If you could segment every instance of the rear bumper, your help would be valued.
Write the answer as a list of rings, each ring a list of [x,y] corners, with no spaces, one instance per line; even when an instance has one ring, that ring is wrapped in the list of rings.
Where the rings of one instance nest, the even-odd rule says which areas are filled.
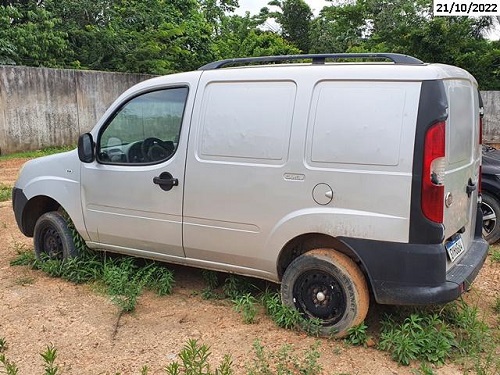
[[[481,236],[482,212],[478,209],[475,237],[466,253],[457,261],[455,265],[446,272],[446,265],[447,257],[445,247],[441,244],[408,244],[373,241],[345,238],[341,239],[360,257],[370,281],[375,299],[379,304],[408,305],[418,305],[441,304],[457,299],[461,294],[469,289],[484,263],[488,250],[488,244]]]
[[[408,285],[397,282],[381,280],[374,280],[373,287],[374,292],[377,302],[382,304],[415,305],[440,304],[452,301],[468,290],[479,272],[486,258],[488,249],[488,244],[481,238],[473,241],[473,242],[467,253],[447,272],[444,282],[437,285],[425,285],[426,281],[424,276],[421,281],[423,285]]]

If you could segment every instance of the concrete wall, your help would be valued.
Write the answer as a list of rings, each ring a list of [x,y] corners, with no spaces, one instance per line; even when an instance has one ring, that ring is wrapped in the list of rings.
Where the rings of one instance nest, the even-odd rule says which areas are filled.
[[[0,154],[5,154],[54,146],[71,145],[76,144],[79,135],[91,129],[109,106],[124,90],[141,81],[151,77],[147,75],[84,71],[10,66],[0,66]]]
[[[483,137],[484,143],[500,143],[500,91],[482,91],[481,94],[483,101],[485,113],[483,124]]]
[[[0,155],[21,151],[40,149],[53,146],[75,145],[79,135],[91,129],[109,106],[121,93],[131,86],[153,76],[147,75],[69,70],[7,66],[0,66]],[[500,91],[481,91],[485,109],[485,114],[483,134],[485,143],[500,143]]]

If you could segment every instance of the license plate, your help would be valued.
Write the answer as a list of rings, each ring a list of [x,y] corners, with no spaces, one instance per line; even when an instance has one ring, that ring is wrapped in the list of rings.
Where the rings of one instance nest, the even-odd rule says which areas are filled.
[[[451,239],[448,243],[445,244],[445,245],[448,255],[451,261],[454,262],[464,251],[465,250],[461,236],[457,236]]]

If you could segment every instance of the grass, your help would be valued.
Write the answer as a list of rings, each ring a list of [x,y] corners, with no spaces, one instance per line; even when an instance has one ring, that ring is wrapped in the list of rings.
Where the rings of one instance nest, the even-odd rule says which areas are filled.
[[[49,155],[63,152],[73,150],[77,146],[63,146],[59,147],[50,147],[37,150],[27,151],[10,154],[0,156],[0,161],[7,160],[23,158],[35,158]]]
[[[383,318],[380,332],[374,334],[374,341],[378,341],[378,349],[389,352],[394,360],[403,365],[420,363],[419,373],[431,375],[432,369],[428,364],[441,365],[448,361],[459,361],[466,371],[473,371],[479,374],[500,373],[500,361],[495,355],[495,349],[499,344],[498,330],[491,330],[480,317],[477,307],[471,306],[461,300],[440,307],[415,309],[400,309],[397,314],[388,315]],[[59,277],[75,283],[92,282],[100,287],[123,312],[133,311],[143,290],[150,289],[160,295],[171,294],[174,283],[172,272],[158,263],[126,256],[108,256],[104,253],[90,251],[75,229],[70,225],[74,241],[81,256],[64,261],[51,260],[37,261],[32,251],[21,244],[14,244],[17,256],[10,264],[27,266],[41,270],[54,277]],[[279,293],[269,289],[261,290],[248,278],[230,275],[220,284],[221,274],[210,271],[203,271],[203,278],[207,286],[201,294],[209,293],[214,298],[231,300],[236,311],[241,314],[244,323],[250,324],[258,321],[259,302],[268,316],[281,328],[304,331],[312,336],[318,336],[321,328],[321,322],[316,319],[305,319],[297,310],[282,304]],[[266,352],[260,344],[254,344],[256,358],[247,372],[254,375],[284,373],[293,375],[292,368],[303,374],[315,374],[316,369],[314,349],[301,362],[289,353],[290,348],[282,348],[276,352]],[[201,374],[190,367],[194,362],[200,371],[209,374],[209,369],[206,365],[209,355],[208,347],[189,340],[180,355],[181,362],[172,363],[167,374]],[[369,338],[367,325],[363,323],[350,329],[345,341],[352,345],[366,345]],[[231,361],[227,359],[214,372],[220,374],[229,372]],[[489,312],[500,313],[500,297]],[[4,357],[2,361],[5,369],[14,366]],[[148,369],[146,365],[140,372],[147,374]],[[285,362],[292,357],[292,363]]]
[[[274,350],[266,349],[258,340],[253,343],[254,355],[246,364],[246,375],[317,375],[322,373],[322,369],[319,363],[320,354],[318,350],[319,341],[298,355],[292,345],[285,345]],[[229,354],[225,354],[220,364],[213,371],[210,362],[211,353],[210,347],[205,344],[200,344],[197,340],[189,339],[178,354],[178,360],[172,362],[166,366],[164,370],[166,375],[234,375],[232,358]],[[45,351],[40,353],[43,363],[44,375],[57,375],[63,373],[56,363],[58,350],[51,344],[46,346]],[[7,346],[4,338],[0,338],[0,345],[3,341],[4,346],[0,348],[0,363],[3,367],[3,373],[10,375],[17,375],[19,371],[17,365],[6,357],[5,353]],[[149,374],[149,366],[143,365],[140,369],[140,374],[145,375]]]
[[[11,186],[6,185],[2,183],[0,183],[0,202],[8,201],[11,200],[12,188]]]
[[[496,263],[500,262],[500,248],[497,246],[491,246],[490,249],[490,257],[492,262]]]

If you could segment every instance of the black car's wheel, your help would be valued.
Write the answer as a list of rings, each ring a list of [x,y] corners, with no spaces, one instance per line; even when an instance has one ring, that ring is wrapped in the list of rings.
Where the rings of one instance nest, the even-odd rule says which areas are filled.
[[[490,244],[497,242],[500,238],[500,204],[497,199],[488,193],[484,192],[482,194],[482,202],[481,207],[483,215],[483,225],[482,234],[486,241]]]
[[[284,274],[281,286],[281,294],[283,303],[297,309],[306,319],[317,318],[323,323],[319,333],[323,336],[329,336],[342,337],[346,335],[349,328],[361,323],[366,316],[369,304],[369,294],[366,282],[363,274],[355,263],[347,256],[331,249],[316,249],[297,258],[289,265]]]
[[[37,259],[42,259],[46,258],[63,260],[77,256],[77,251],[75,247],[72,235],[67,222],[61,213],[57,212],[48,212],[41,216],[36,223],[34,233],[34,246]]]

